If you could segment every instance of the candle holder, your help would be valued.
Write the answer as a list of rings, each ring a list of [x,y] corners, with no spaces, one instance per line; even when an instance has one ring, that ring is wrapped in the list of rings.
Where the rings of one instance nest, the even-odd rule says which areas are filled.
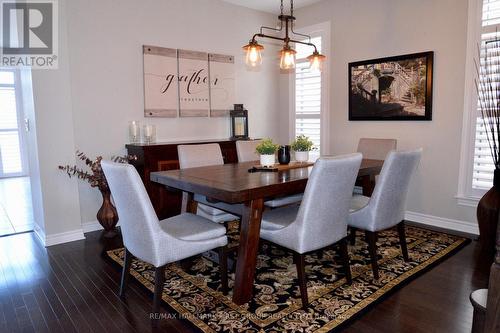
[[[154,143],[156,138],[156,129],[155,125],[150,124],[146,124],[143,128],[143,133],[144,143],[149,144]]]
[[[231,126],[231,140],[246,140],[249,138],[248,131],[248,110],[244,109],[243,104],[234,104],[234,110],[230,110]]]
[[[140,123],[137,121],[133,121],[129,122],[129,138],[131,143],[139,143],[140,141]]]

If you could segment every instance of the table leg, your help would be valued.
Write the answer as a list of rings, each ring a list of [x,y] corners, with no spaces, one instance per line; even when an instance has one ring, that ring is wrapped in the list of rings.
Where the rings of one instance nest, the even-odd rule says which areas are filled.
[[[361,181],[361,185],[363,189],[363,195],[366,196],[371,197],[372,194],[375,187],[375,176],[373,175],[368,175],[360,177]]]
[[[256,199],[245,204],[244,207],[241,221],[240,242],[237,259],[235,279],[233,294],[233,302],[239,305],[249,302],[253,295],[253,288],[256,265],[256,259],[258,250],[260,234],[260,229],[263,207],[263,199]]]
[[[197,213],[197,207],[198,203],[194,200],[194,194],[192,193],[187,192],[183,192],[182,196],[182,207],[181,211],[184,212],[195,214]]]

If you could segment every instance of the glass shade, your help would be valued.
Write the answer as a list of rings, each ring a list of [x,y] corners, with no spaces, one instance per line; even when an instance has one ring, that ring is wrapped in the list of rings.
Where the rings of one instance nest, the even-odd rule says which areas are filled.
[[[318,72],[322,71],[323,63],[326,57],[325,56],[318,53],[319,52],[314,52],[314,53],[306,58],[309,60],[310,66],[310,71],[314,72]]]
[[[285,46],[280,52],[280,68],[283,70],[289,70],[295,68],[296,56],[296,51],[287,46]]]
[[[254,67],[261,65],[262,61],[262,56],[261,51],[263,50],[263,46],[260,45],[256,42],[252,42],[252,41],[247,45],[242,48],[246,51],[246,56],[245,61],[247,66]]]

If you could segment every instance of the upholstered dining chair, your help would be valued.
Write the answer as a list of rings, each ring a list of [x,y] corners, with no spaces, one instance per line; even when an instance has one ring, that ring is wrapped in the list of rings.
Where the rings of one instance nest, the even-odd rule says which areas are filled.
[[[179,165],[181,169],[224,164],[223,156],[219,144],[215,143],[211,144],[178,145],[178,151]],[[211,202],[204,195],[195,194],[194,199],[197,203],[198,209],[197,214],[209,219],[216,223],[227,222],[237,220],[241,213],[243,208],[241,204],[229,204],[221,202]]]
[[[366,240],[368,244],[374,278],[378,280],[379,274],[377,260],[377,252],[376,241],[378,232],[387,229],[397,226],[403,257],[405,261],[409,260],[406,241],[404,219],[405,206],[407,193],[409,188],[410,180],[418,165],[422,153],[422,149],[410,151],[392,151],[386,158],[372,196],[368,197],[359,195],[355,195],[352,200],[348,223],[351,228],[351,244],[355,243],[356,230],[360,229],[365,231]]]
[[[362,158],[360,153],[336,157],[324,157],[317,160],[310,175],[301,204],[278,208],[264,212],[259,236],[263,239],[279,245],[292,251],[297,270],[303,308],[308,307],[308,299],[305,272],[305,254],[336,244],[339,245],[347,281],[352,283],[347,245],[347,221],[352,191]]]
[[[263,141],[261,140],[237,140],[236,143],[237,154],[238,158],[238,162],[259,161],[259,156],[256,151],[256,147]],[[272,208],[276,208],[296,203],[301,201],[303,197],[302,193],[297,194],[275,198],[265,201],[265,206]]]
[[[125,250],[124,264],[121,277],[120,296],[124,296],[131,265],[132,256],[155,266],[155,284],[154,289],[153,312],[158,313],[160,306],[165,279],[165,265],[217,248],[219,251],[221,287],[222,293],[227,294],[227,265],[226,248],[228,241],[224,226],[216,224],[198,215],[186,213],[159,221],[140,177],[133,165],[103,161],[101,165],[113,197],[120,219],[120,224]]]

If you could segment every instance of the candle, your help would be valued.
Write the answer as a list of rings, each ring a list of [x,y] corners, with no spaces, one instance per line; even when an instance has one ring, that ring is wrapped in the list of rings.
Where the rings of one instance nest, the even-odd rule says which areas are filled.
[[[140,130],[139,123],[136,121],[131,121],[129,125],[129,133],[131,142],[134,143],[138,142],[138,141],[140,134]]]

